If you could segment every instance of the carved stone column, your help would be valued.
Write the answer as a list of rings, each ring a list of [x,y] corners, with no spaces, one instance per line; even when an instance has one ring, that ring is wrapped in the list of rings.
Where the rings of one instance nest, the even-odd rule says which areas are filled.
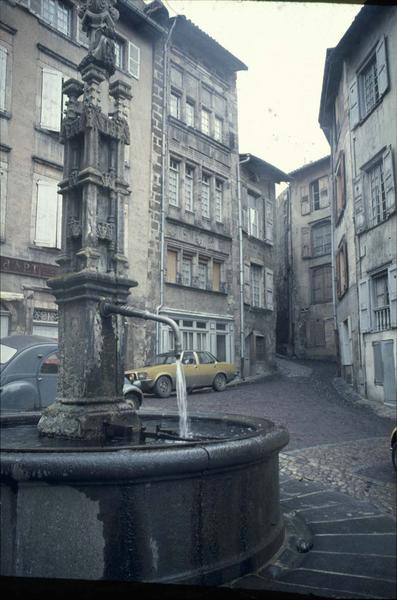
[[[88,53],[78,67],[84,83],[71,79],[64,83],[63,92],[69,97],[61,131],[61,141],[65,144],[64,177],[59,186],[63,197],[61,275],[49,280],[59,308],[59,335],[60,367],[57,401],[45,410],[38,426],[40,433],[69,438],[102,439],[107,425],[130,424],[137,433],[140,429],[139,418],[123,397],[124,361],[124,322],[121,316],[102,318],[97,310],[100,299],[107,299],[111,302],[125,304],[131,287],[138,284],[127,277],[128,262],[124,252],[124,205],[130,193],[124,177],[124,146],[129,143],[129,128],[124,113],[124,102],[131,98],[130,86],[120,81],[113,82],[110,90],[115,102],[114,113],[104,114],[101,109],[101,91],[109,94],[109,78],[115,72],[114,21],[119,16],[114,7],[115,0],[84,0],[80,11],[83,27],[87,32],[90,40]]]

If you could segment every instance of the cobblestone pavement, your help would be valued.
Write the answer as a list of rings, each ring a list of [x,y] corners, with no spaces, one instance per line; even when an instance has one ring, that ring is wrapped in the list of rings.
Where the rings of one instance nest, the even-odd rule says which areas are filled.
[[[345,394],[341,388],[335,389],[335,365],[328,363],[320,363],[313,361],[299,362],[278,358],[278,374],[247,384],[232,386],[222,393],[204,390],[195,392],[188,397],[188,407],[190,412],[242,414],[267,418],[288,428],[290,435],[290,442],[280,455],[281,472],[291,477],[308,481],[316,481],[333,489],[346,493],[359,500],[365,499],[389,514],[395,513],[396,484],[389,445],[390,434],[395,421],[392,409],[387,407],[373,409],[369,401],[356,401],[353,394]],[[165,400],[152,397],[145,397],[143,408],[176,410],[176,400],[174,396]]]

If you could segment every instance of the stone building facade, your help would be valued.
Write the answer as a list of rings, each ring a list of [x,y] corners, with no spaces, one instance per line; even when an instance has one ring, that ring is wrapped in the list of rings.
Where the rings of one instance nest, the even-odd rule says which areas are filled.
[[[277,314],[279,339],[278,344],[280,351],[293,354],[300,358],[336,360],[335,323],[333,311],[333,278],[331,233],[332,229],[330,200],[331,194],[329,177],[330,157],[328,156],[288,173],[291,179],[288,189],[283,192],[278,199],[278,255],[280,266],[277,281],[277,294],[280,299],[279,309]]]
[[[1,335],[28,333],[57,337],[57,312],[53,297],[46,283],[47,278],[56,275],[60,244],[61,197],[56,191],[62,177],[63,147],[59,141],[62,106],[62,81],[71,77],[79,79],[77,67],[85,53],[88,41],[79,24],[76,2],[55,0],[50,3],[40,0],[20,0],[2,3],[0,21],[0,80],[1,240]],[[125,155],[125,177],[130,184],[131,194],[124,208],[128,223],[125,250],[131,264],[131,274],[140,284],[133,296],[142,304],[147,296],[148,249],[151,241],[151,214],[148,208],[151,187],[152,167],[161,151],[153,146],[150,133],[152,120],[152,74],[153,56],[165,33],[164,28],[143,12],[144,2],[119,2],[120,18],[117,25],[117,77],[132,85],[133,98],[129,106],[129,118],[132,142]]]
[[[116,26],[117,77],[132,85],[132,98],[127,109],[132,141],[125,156],[125,177],[132,191],[125,204],[126,228],[125,252],[130,264],[130,277],[138,282],[128,300],[134,306],[170,316],[180,323],[186,348],[205,349],[223,359],[234,361],[246,373],[260,372],[272,365],[274,350],[274,311],[271,307],[273,258],[270,231],[274,218],[274,182],[287,177],[281,171],[254,157],[241,166],[238,145],[236,75],[245,65],[183,16],[171,18],[160,0],[149,3],[138,0],[118,0],[119,20]],[[0,25],[1,93],[0,100],[2,199],[1,226],[2,283],[1,300],[2,335],[20,333],[57,336],[57,309],[45,280],[56,273],[60,249],[59,227],[62,204],[56,188],[62,176],[63,148],[58,139],[62,110],[62,79],[79,78],[77,67],[87,49],[87,40],[77,17],[77,3],[73,0],[7,0],[2,6]],[[128,319],[127,366],[140,366],[156,352],[172,349],[173,339],[169,329]],[[256,234],[252,234],[243,220],[257,206],[262,205]],[[261,286],[259,306],[249,291],[251,283],[256,286]],[[258,280],[244,268],[252,263],[257,267]],[[243,204],[250,193],[257,205]]]
[[[397,8],[393,6],[364,6],[337,46],[327,51],[320,108],[320,124],[331,146],[331,169],[333,180],[333,194],[334,224],[333,237],[336,277],[336,314],[338,326],[340,363],[343,378],[370,399],[396,405],[397,292],[396,199],[395,187],[397,140]]]

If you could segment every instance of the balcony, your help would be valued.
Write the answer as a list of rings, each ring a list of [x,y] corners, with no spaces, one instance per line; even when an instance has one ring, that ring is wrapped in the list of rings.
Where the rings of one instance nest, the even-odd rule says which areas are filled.
[[[384,307],[379,307],[374,310],[374,317],[375,331],[381,331],[389,329],[391,327],[390,314],[390,309],[389,305]]]

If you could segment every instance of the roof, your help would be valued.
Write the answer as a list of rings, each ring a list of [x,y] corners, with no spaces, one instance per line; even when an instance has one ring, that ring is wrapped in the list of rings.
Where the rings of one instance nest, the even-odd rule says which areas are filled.
[[[119,0],[119,10],[129,17],[133,23],[143,25],[143,29],[146,30],[152,34],[163,35],[167,33],[166,29],[154,19],[150,16],[150,12],[146,13],[145,6],[142,11],[137,5],[133,3],[133,0]]]
[[[183,15],[179,15],[169,20],[171,24],[175,22],[173,40],[188,40],[189,47],[192,52],[203,56],[207,55],[209,58],[217,60],[231,71],[247,70],[248,68],[245,64],[227,50],[213,38],[203,31],[197,26]]]
[[[31,335],[14,335],[1,338],[1,344],[20,350],[29,347],[37,345],[50,344],[58,345],[57,340],[41,336]]]
[[[290,177],[284,172],[273,165],[254,155],[249,153],[244,154],[240,154],[240,162],[245,161],[243,162],[249,163],[251,167],[255,170],[259,172],[264,173],[271,176],[275,183],[279,183],[282,181],[290,181]]]
[[[306,164],[301,167],[290,172],[289,175],[291,179],[294,179],[296,175],[304,173],[306,171],[316,168],[316,169],[322,166],[323,165],[329,167],[330,165],[330,155],[328,155],[324,157]]]
[[[368,31],[374,28],[378,20],[384,16],[386,11],[393,9],[394,5],[364,5],[356,17],[335,48],[328,48],[326,54],[319,113],[319,122],[322,129],[327,129],[331,126],[332,113],[331,109],[337,93],[342,71],[343,60],[354,51],[354,45],[359,42],[361,37],[368,35]]]

